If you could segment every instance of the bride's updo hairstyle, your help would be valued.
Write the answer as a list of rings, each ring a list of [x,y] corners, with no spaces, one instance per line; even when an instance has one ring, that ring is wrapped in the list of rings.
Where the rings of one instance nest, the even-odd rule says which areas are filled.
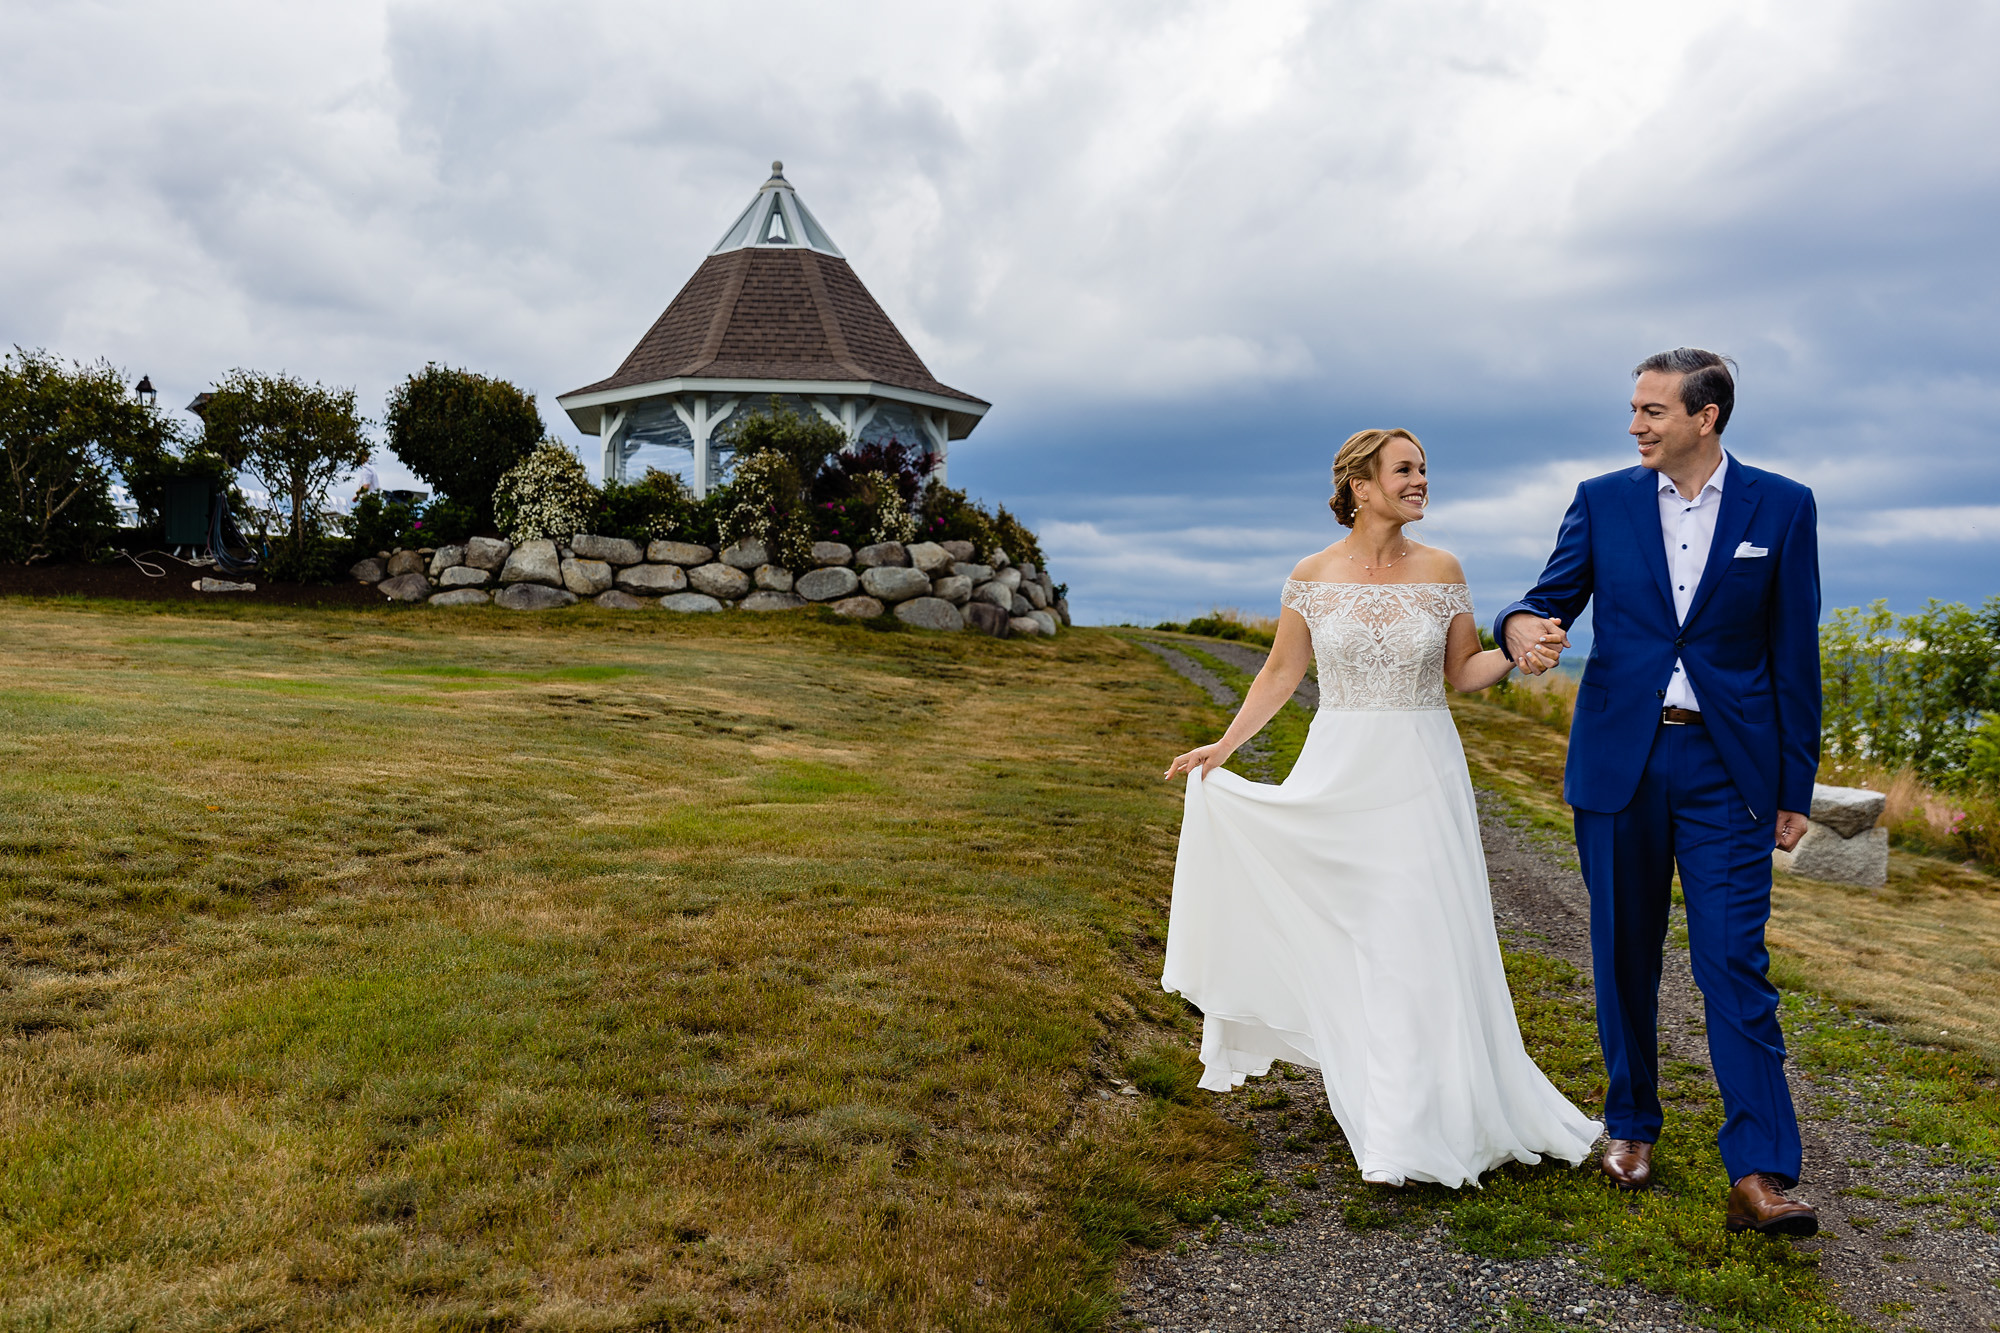
[[[1364,430],[1351,435],[1336,453],[1332,473],[1335,490],[1328,503],[1337,521],[1343,526],[1352,528],[1359,508],[1352,484],[1358,479],[1375,479],[1378,473],[1380,452],[1391,440],[1402,439],[1418,448],[1420,455],[1424,455],[1423,446],[1411,432],[1401,428]]]

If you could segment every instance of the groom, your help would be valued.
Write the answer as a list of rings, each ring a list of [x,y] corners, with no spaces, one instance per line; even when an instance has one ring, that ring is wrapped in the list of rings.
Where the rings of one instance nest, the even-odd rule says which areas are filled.
[[[1646,1188],[1663,1119],[1658,1093],[1657,998],[1674,871],[1681,877],[1693,974],[1703,994],[1711,1058],[1726,1112],[1718,1142],[1731,1182],[1727,1228],[1796,1236],[1816,1234],[1816,1212],[1783,1192],[1796,1185],[1802,1156],[1763,934],[1770,909],[1772,847],[1791,849],[1805,832],[1818,760],[1821,708],[1815,503],[1807,487],[1729,457],[1720,444],[1735,398],[1730,364],[1712,352],[1683,348],[1649,357],[1637,367],[1631,427],[1640,465],[1580,484],[1538,585],[1499,614],[1495,630],[1510,660],[1525,662],[1543,635],[1559,635],[1595,597],[1594,640],[1576,700],[1564,788],[1591,903],[1591,934],[1600,1039],[1607,1069],[1605,1174],[1622,1189]]]

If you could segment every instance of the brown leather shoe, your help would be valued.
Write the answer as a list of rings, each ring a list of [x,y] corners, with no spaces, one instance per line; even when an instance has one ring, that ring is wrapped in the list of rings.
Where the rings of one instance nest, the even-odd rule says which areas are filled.
[[[1787,1198],[1777,1178],[1767,1173],[1752,1173],[1735,1182],[1728,1199],[1726,1225],[1730,1232],[1754,1230],[1763,1234],[1810,1238],[1818,1232],[1817,1210],[1803,1202]]]
[[[1648,1188],[1652,1182],[1651,1158],[1654,1145],[1649,1142],[1620,1139],[1610,1139],[1600,1158],[1601,1169],[1610,1181],[1620,1189],[1637,1190]]]

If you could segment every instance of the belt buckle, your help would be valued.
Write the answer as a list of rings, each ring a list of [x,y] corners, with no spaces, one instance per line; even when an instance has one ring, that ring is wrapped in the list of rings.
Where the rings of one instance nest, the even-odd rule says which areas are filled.
[[[1684,720],[1675,718],[1668,715],[1677,710],[1667,705],[1661,709],[1661,724],[1668,726],[1686,726],[1690,724]]]

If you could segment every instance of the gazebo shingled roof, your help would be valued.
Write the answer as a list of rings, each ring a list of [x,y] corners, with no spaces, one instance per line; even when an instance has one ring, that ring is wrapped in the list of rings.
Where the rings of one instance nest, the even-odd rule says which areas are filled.
[[[617,476],[636,436],[694,448],[698,492],[713,481],[708,445],[715,428],[740,405],[773,393],[796,398],[844,427],[854,440],[884,408],[918,426],[941,461],[949,441],[967,436],[990,404],[937,381],[799,199],[775,162],[772,178],[612,375],[557,399],[581,429],[605,436],[606,477]]]

